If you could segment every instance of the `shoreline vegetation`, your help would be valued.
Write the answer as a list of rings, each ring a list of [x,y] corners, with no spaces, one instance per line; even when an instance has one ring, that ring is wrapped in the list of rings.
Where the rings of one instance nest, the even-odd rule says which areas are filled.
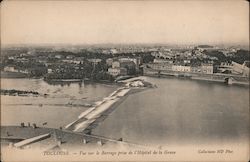
[[[42,79],[48,83],[53,85],[56,84],[62,84],[79,83],[83,82],[88,83],[93,83],[114,84],[119,84],[120,81],[132,78],[141,77],[139,76],[159,77],[165,78],[170,77],[175,77],[178,79],[183,79],[183,78],[197,81],[202,81],[216,83],[223,83],[231,85],[249,86],[249,80],[247,80],[243,78],[244,80],[237,76],[241,80],[234,80],[236,79],[230,80],[224,78],[230,78],[230,75],[226,76],[226,75],[221,77],[216,74],[204,75],[198,75],[191,73],[177,73],[169,72],[165,74],[163,73],[159,73],[156,71],[150,72],[146,72],[145,74],[138,76],[120,76],[113,80],[104,80],[100,79],[96,80],[97,79],[83,78],[72,78],[66,79],[58,78],[50,79],[42,77],[31,77],[27,75],[21,73],[15,72],[2,72],[1,70],[1,78],[25,78],[38,79]]]
[[[35,96],[33,97],[43,96],[45,97],[49,95],[45,93],[46,94],[40,94],[39,92],[33,91],[31,91],[17,90],[13,89],[9,90],[1,89],[1,95],[17,96]]]
[[[11,72],[1,71],[1,78],[28,78],[28,75],[23,73],[17,72]]]

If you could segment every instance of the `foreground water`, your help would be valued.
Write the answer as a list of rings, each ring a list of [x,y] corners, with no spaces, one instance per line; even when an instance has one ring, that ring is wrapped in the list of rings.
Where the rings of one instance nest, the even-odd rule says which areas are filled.
[[[114,91],[118,87],[115,85],[111,85],[88,83],[90,84],[79,83],[61,84],[63,83],[51,85],[40,79],[12,79],[2,78],[1,81],[1,89],[11,89],[32,91],[36,91],[43,94],[48,94],[47,98],[42,96],[38,97],[12,96],[7,96],[1,95],[1,125],[20,125],[21,122],[29,123],[36,123],[37,125],[41,125],[47,121],[47,127],[57,128],[62,127],[68,124],[74,120],[78,118],[79,114],[88,109],[88,107],[81,105],[91,105],[98,101],[102,99]]]
[[[216,84],[212,83],[172,78],[146,78],[151,82],[157,85],[158,88],[148,90],[135,94],[131,95],[98,127],[92,133],[116,139],[121,138],[127,141],[131,141],[142,144],[177,145],[175,144],[183,145],[187,144],[222,143],[234,142],[239,144],[245,143],[247,146],[249,133],[249,87],[243,87],[229,86],[222,84]]]
[[[121,137],[126,141],[142,144],[147,144],[151,145],[156,144],[166,145],[185,144],[190,143],[194,144],[209,143],[226,143],[230,141],[247,144],[247,138],[249,134],[249,87],[228,86],[223,84],[219,84],[172,78],[147,78],[148,81],[157,85],[157,88],[150,89],[128,96],[106,120],[93,130],[93,134],[104,136],[117,139]],[[1,125],[16,125],[25,122],[37,123],[39,125],[47,121],[47,126],[57,128],[60,126],[64,126],[77,119],[80,114],[89,108],[82,106],[69,106],[68,103],[79,104],[93,104],[107,96],[118,87],[114,85],[73,83],[68,85],[50,85],[42,80],[32,79],[2,79],[1,88],[6,89],[30,90],[50,94],[47,98],[41,97],[1,96]]]

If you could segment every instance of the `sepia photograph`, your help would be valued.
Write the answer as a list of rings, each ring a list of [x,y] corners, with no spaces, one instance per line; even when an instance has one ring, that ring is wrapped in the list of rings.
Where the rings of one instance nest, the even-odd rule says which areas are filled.
[[[245,0],[155,0],[104,0],[2,0],[0,10],[1,58],[0,62],[1,78],[1,141],[1,161],[6,162],[83,161],[197,161],[249,162],[250,132],[249,109],[250,56],[249,51],[249,2]]]

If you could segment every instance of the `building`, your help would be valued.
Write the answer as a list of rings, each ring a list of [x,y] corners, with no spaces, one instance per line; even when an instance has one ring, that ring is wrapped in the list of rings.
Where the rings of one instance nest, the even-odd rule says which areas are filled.
[[[54,57],[58,59],[60,59],[64,56],[60,55],[55,55]]]
[[[121,61],[114,61],[112,64],[112,68],[126,68],[127,70],[127,74],[130,75],[134,75],[136,72],[136,67],[134,62],[133,61],[123,60]]]
[[[19,73],[28,74],[31,72],[27,69],[16,69],[15,67],[11,66],[6,66],[5,68],[4,66],[4,71],[7,72],[14,72]]]
[[[248,77],[249,79],[250,73],[249,68],[246,66],[244,66],[243,69],[243,76]]]
[[[76,60],[68,60],[64,59],[63,61],[62,59],[62,62],[75,64],[79,64],[83,62],[82,61]]]
[[[213,74],[213,65],[211,64],[207,64],[203,63],[201,66],[201,73],[208,74]]]
[[[170,63],[170,64],[174,62],[174,60],[172,59],[162,59],[156,58],[152,61],[155,63]]]
[[[72,55],[68,55],[67,57],[66,55],[66,59],[72,59],[76,56]]]
[[[191,60],[190,59],[186,59],[182,62],[184,62],[184,64],[190,64],[191,62]]]
[[[172,64],[166,63],[149,63],[151,64],[147,64],[146,67],[156,70],[160,70],[171,71],[172,69]]]
[[[230,63],[226,62],[222,62],[217,68],[217,71],[220,73],[234,73],[232,71],[233,65]]]
[[[29,74],[31,72],[27,69],[22,69],[24,70],[19,70],[18,72],[25,74]]]
[[[108,71],[109,74],[115,77],[117,76],[126,75],[127,75],[127,69],[125,68],[109,68]]]
[[[103,60],[99,59],[86,59],[93,64],[95,64],[95,65],[101,62]]]
[[[110,53],[113,54],[117,54],[118,53],[117,49],[113,48],[114,49],[110,49]]]
[[[118,61],[113,61],[112,64],[112,68],[120,68],[121,66],[120,62]]]
[[[52,73],[54,71],[50,68],[48,68],[47,71],[48,73]]]
[[[250,61],[244,61],[243,66],[243,76],[248,77],[249,77],[249,73]]]
[[[191,72],[194,73],[201,73],[201,67],[199,66],[192,66],[191,68]]]
[[[113,62],[113,59],[112,58],[108,58],[107,60],[106,58],[106,63],[108,67],[111,67]]]
[[[121,62],[134,62],[134,63],[136,67],[136,68],[140,68],[139,67],[142,63],[142,58],[140,57],[131,57],[133,58],[129,57],[124,57],[117,59]]]
[[[189,66],[175,65],[172,66],[172,71],[185,72],[191,72],[191,67]]]
[[[150,63],[152,64],[147,64],[146,67],[156,70],[167,71],[183,72],[191,72],[191,66],[175,65],[171,63]]]
[[[27,63],[29,60],[25,58],[16,58],[15,61],[25,63]]]
[[[249,77],[249,69],[248,65],[249,67],[249,63],[250,62],[246,61],[242,64],[239,64],[235,62],[232,62],[232,72],[238,74],[242,74],[244,76]]]
[[[9,72],[17,72],[19,71],[14,68],[16,67],[10,66],[6,66],[5,68],[4,66],[4,71]]]

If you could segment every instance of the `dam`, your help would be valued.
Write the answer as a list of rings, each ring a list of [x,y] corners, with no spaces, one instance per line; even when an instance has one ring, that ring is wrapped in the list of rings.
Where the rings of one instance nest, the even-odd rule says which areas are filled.
[[[122,102],[125,96],[131,91],[139,90],[145,88],[146,85],[142,78],[132,78],[134,79],[130,79],[120,82],[126,83],[124,86],[119,88],[113,92],[107,97],[106,97],[101,101],[96,102],[95,106],[88,109],[79,115],[77,119],[69,124],[65,126],[65,129],[70,131],[77,132],[82,132],[89,133],[93,127],[95,125],[96,125],[103,116],[107,116],[115,107],[115,105],[117,105]]]

